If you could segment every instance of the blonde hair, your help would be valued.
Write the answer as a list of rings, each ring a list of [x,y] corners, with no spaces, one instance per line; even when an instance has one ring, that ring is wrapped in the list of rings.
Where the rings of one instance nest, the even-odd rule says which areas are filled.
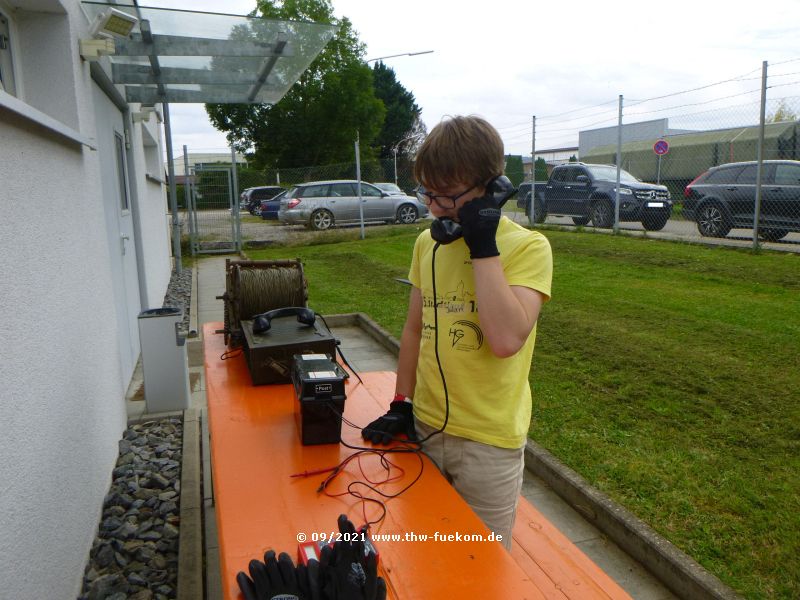
[[[437,190],[445,189],[459,185],[483,185],[492,178],[503,173],[505,161],[503,142],[497,130],[483,118],[474,115],[447,117],[434,127],[423,143],[417,154],[414,169],[414,175],[417,181],[426,188]]]

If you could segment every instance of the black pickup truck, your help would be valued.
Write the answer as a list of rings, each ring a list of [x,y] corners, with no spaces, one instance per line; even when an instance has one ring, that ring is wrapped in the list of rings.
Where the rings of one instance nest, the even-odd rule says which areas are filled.
[[[548,181],[535,184],[534,222],[542,223],[548,215],[570,216],[576,225],[586,225],[591,221],[595,227],[608,228],[613,226],[615,215],[616,183],[616,167],[612,165],[602,165],[579,163],[568,163],[555,166]],[[619,219],[627,222],[638,221],[649,231],[662,230],[670,217],[673,205],[668,189],[664,186],[642,182],[622,169],[620,175],[620,196]],[[522,183],[518,193],[518,207],[525,207],[526,215],[530,214],[531,198],[530,183]]]

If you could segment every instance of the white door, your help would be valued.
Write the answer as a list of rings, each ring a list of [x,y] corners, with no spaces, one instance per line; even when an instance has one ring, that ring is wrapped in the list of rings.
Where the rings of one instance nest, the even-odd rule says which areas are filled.
[[[109,246],[115,306],[118,326],[120,357],[123,381],[127,383],[131,378],[140,350],[138,331],[138,315],[141,311],[136,251],[135,252],[132,206],[129,189],[123,119],[122,113],[97,86],[93,86],[97,120],[97,154],[99,159],[106,225]]]

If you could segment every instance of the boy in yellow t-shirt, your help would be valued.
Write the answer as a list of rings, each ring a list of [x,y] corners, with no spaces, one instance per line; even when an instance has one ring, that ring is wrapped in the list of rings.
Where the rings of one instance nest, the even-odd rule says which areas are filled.
[[[528,378],[540,308],[551,297],[552,257],[548,240],[537,232],[530,231],[501,216],[498,197],[502,202],[513,189],[503,175],[504,147],[498,132],[482,118],[470,116],[445,119],[431,131],[416,156],[415,176],[421,185],[419,194],[437,221],[416,240],[409,277],[412,284],[407,318],[401,337],[395,397],[388,413],[366,426],[361,435],[374,443],[388,443],[398,433],[423,438],[423,448],[476,513],[509,549],[524,467],[524,447],[531,416],[531,395]]]

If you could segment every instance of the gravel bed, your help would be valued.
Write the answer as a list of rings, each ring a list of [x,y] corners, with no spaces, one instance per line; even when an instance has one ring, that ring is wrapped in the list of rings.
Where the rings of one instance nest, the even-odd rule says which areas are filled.
[[[164,600],[176,598],[180,514],[179,510],[182,443],[182,421],[178,417],[129,425],[119,443],[119,453],[110,490],[105,498],[101,520],[85,571],[82,593],[77,600]]]
[[[179,276],[174,269],[163,302],[163,307],[174,307],[183,309],[183,330],[189,332],[190,312],[190,306],[192,283],[192,268],[184,268]]]
[[[129,425],[119,443],[119,454],[109,491],[105,498],[101,520],[85,570],[82,593],[77,600],[164,600],[176,598],[180,514],[179,510],[182,449],[182,419],[170,418]],[[183,309],[183,328],[189,330],[190,306],[192,283],[192,268],[186,268],[179,276],[174,269],[162,305]]]

